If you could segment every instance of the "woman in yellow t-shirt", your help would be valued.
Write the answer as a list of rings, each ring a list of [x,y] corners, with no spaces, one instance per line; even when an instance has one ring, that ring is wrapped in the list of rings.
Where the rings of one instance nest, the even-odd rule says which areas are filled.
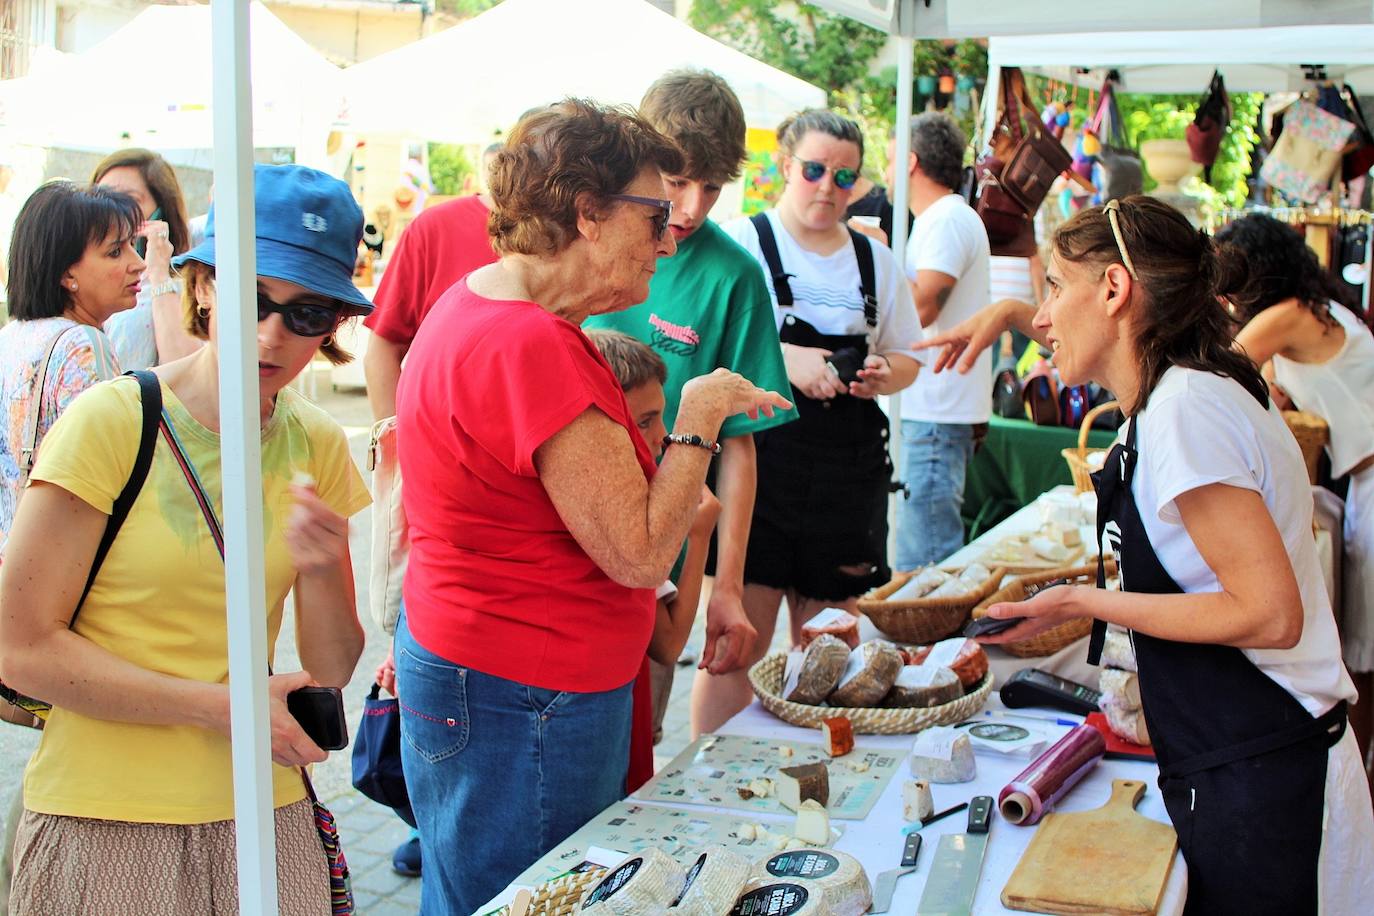
[[[54,704],[46,730],[26,774],[10,912],[17,914],[125,913],[153,914],[237,914],[224,567],[211,532],[169,443],[159,437],[147,479],[72,626],[68,626],[114,500],[130,476],[140,437],[142,408],[136,380],[123,378],[97,385],[77,398],[49,432],[9,538],[0,586],[0,677],[8,685]],[[346,519],[370,502],[339,425],[286,386],[320,350],[334,362],[348,359],[331,338],[340,321],[372,307],[351,283],[353,255],[361,235],[362,215],[344,183],[302,166],[260,167],[256,169],[258,342],[269,647],[276,644],[286,594],[294,589],[296,640],[303,671],[275,674],[269,681],[279,894],[282,914],[330,914],[329,870],[299,768],[326,758],[287,711],[286,694],[305,685],[344,686],[364,644],[355,604]],[[185,279],[189,330],[213,344],[156,370],[170,428],[217,514],[221,502],[214,214],[204,243],[176,259]]]

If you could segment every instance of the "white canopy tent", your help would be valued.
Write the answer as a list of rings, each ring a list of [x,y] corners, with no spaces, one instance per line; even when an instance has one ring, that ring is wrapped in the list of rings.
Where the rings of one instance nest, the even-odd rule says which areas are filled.
[[[525,110],[568,96],[584,96],[608,103],[637,103],[650,84],[668,70],[688,66],[709,69],[721,75],[738,94],[750,126],[772,128],[786,116],[802,108],[825,105],[825,91],[715,41],[642,0],[508,0],[465,23],[345,70],[349,127],[358,132],[401,133],[438,141],[484,143],[511,126]]]
[[[212,43],[211,8],[204,6],[150,6],[114,34],[82,54],[49,56],[32,76],[0,83],[0,121],[9,141],[36,146],[99,149],[140,146],[158,149],[199,149],[213,146],[213,77],[209,49]],[[323,154],[327,136],[342,106],[341,72],[257,1],[248,9],[255,55],[252,67],[254,146],[296,148],[298,161],[317,163]]]
[[[212,0],[217,208],[217,292],[221,304],[241,303],[241,309],[221,308],[220,347],[224,495],[235,795],[240,912],[270,916],[277,912],[266,680],[262,663],[266,648],[258,395],[253,324],[246,320],[255,284],[254,225],[251,143],[253,123],[249,17],[240,0]],[[1100,0],[1090,7],[1053,4],[1013,4],[992,0],[812,0],[825,7],[852,14],[903,37],[903,63],[899,80],[899,156],[905,158],[911,106],[910,41],[915,37],[954,37],[972,34],[1036,34],[1088,29],[1103,31],[1177,27],[1292,25],[1298,23],[1374,24],[1374,2],[1367,0],[1215,0],[1207,4],[1160,0],[1148,6],[1129,0]],[[510,61],[547,69],[539,59],[525,56],[523,39],[508,49],[506,66],[483,73],[474,87],[488,87],[510,69]],[[548,20],[527,20],[521,39],[554,33],[554,42],[573,43]],[[591,47],[609,53],[633,44],[638,35],[609,42],[614,27],[606,23]],[[565,72],[567,91],[576,91],[582,60]],[[660,71],[672,65],[674,49],[659,48]],[[905,174],[898,169],[897,200],[905,198]],[[906,222],[897,220],[895,243],[904,242]],[[512,6],[533,0],[506,0]],[[465,96],[454,107],[464,108]]]

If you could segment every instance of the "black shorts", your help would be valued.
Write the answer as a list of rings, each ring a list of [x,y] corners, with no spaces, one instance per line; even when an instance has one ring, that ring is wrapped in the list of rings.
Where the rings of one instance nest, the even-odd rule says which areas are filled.
[[[840,601],[857,596],[890,580],[891,573],[886,561],[888,504],[892,474],[885,426],[870,442],[860,445],[835,446],[796,439],[785,427],[756,434],[758,482],[744,574],[745,583],[793,590],[810,599]],[[857,575],[840,567],[866,566],[866,571]]]

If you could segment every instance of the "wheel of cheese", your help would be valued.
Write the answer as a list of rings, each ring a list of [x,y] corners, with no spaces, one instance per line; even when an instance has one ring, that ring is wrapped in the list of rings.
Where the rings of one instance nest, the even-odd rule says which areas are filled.
[[[809,705],[820,705],[840,682],[850,655],[850,649],[843,641],[829,634],[823,634],[811,642],[803,657],[796,684],[785,691],[784,700]]]
[[[963,688],[967,690],[977,685],[988,672],[988,658],[982,646],[975,640],[962,637],[956,637],[938,642],[928,647],[920,647],[907,653],[910,664],[933,664],[951,668],[958,677]]]
[[[801,645],[804,650],[812,641],[821,635],[828,634],[841,639],[852,649],[857,647],[860,642],[858,617],[840,608],[825,608],[801,627]]]
[[[834,850],[809,847],[786,849],[759,863],[752,879],[745,889],[746,896],[752,891],[780,883],[796,884],[806,888],[811,897],[816,898],[823,909],[816,911],[841,916],[859,916],[867,911],[872,902],[872,890],[868,877],[859,862],[851,856]]]
[[[593,916],[661,916],[682,892],[686,876],[681,866],[673,859],[655,847],[649,847],[641,851],[630,854],[613,868],[604,879],[586,893],[580,901],[578,912]]]
[[[851,652],[839,683],[829,697],[829,701],[833,706],[852,707],[876,707],[890,691],[904,663],[903,655],[892,644],[884,640],[875,639],[863,644]]]
[[[747,891],[736,901],[735,905],[729,912],[731,916],[827,916],[831,912],[825,908],[818,896],[813,894],[803,885],[791,883],[774,883],[759,886]]]
[[[935,706],[963,697],[963,687],[959,677],[950,668],[934,665],[906,665],[901,669],[892,688],[882,702],[883,707],[904,708],[923,708]]]
[[[682,895],[668,912],[685,916],[718,916],[729,911],[735,903],[751,877],[752,866],[749,860],[738,853],[721,846],[714,846],[703,849],[688,870]]]

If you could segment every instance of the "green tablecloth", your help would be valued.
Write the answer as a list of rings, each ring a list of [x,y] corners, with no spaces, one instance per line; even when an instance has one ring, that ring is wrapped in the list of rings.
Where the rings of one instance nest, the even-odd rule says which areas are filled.
[[[986,440],[968,467],[963,506],[964,522],[971,540],[1054,486],[1072,483],[1072,476],[1061,452],[1064,448],[1076,447],[1078,430],[1060,427],[1037,426],[1027,421],[992,417]],[[1115,432],[1094,429],[1089,436],[1089,447],[1104,448],[1113,443]]]

